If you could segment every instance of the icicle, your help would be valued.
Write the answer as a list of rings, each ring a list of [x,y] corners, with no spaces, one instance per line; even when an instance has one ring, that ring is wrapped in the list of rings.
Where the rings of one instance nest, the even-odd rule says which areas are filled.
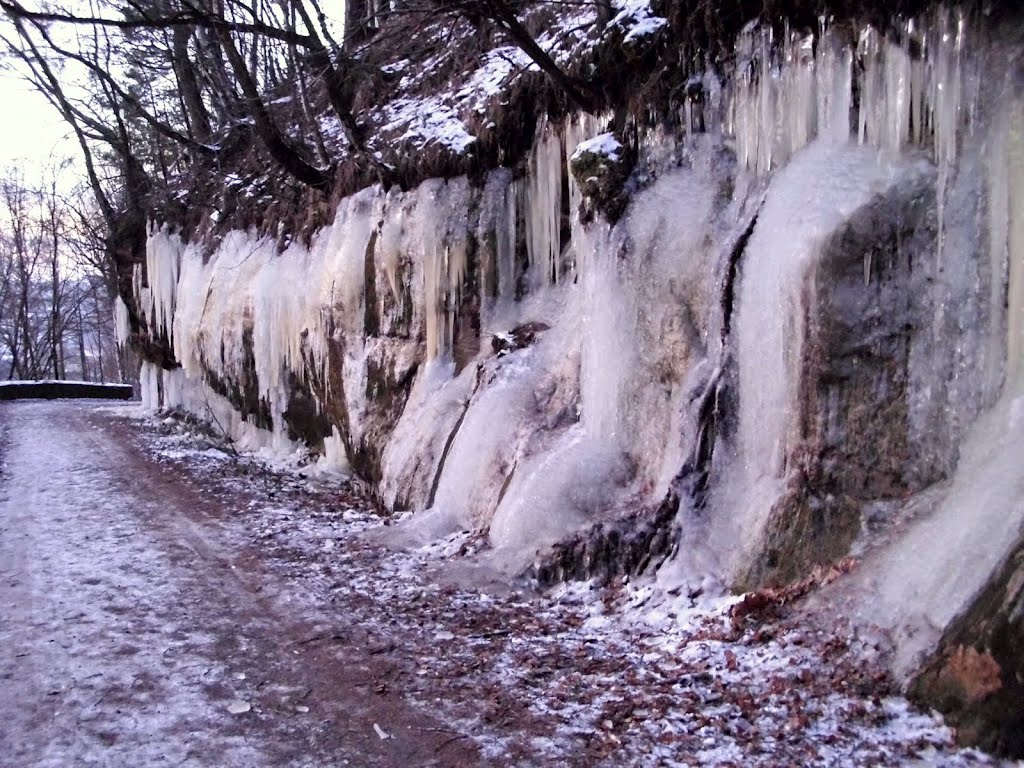
[[[817,121],[817,102],[814,53],[814,35],[809,35],[803,38],[793,35],[787,44],[785,72],[779,101],[788,102],[780,104],[779,112],[783,119],[778,162],[783,164],[797,151],[814,138]]]
[[[387,206],[381,230],[379,245],[381,260],[393,296],[396,301],[401,301],[401,292],[398,282],[398,272],[401,254],[404,219],[400,195],[389,195]]]
[[[330,436],[324,438],[324,452],[320,464],[327,469],[338,472],[348,473],[350,469],[345,450],[343,439],[336,426],[332,426],[332,431]]]
[[[425,244],[424,249],[425,259],[423,263],[426,343],[426,356],[428,361],[438,358],[443,350],[441,339],[445,312],[445,300],[441,276],[445,273],[444,248],[440,243]]]
[[[1002,381],[1003,367],[1003,352],[1010,350],[1009,335],[1004,339],[1000,332],[1003,325],[1003,276],[1007,274],[1010,211],[1009,206],[1009,159],[1007,150],[1009,145],[1009,111],[1004,104],[997,114],[987,140],[986,160],[987,164],[986,187],[990,282],[989,301],[989,344],[986,375],[988,392],[997,392]],[[1013,323],[1007,322],[1007,330],[1011,327]]]
[[[937,211],[938,222],[937,249],[937,260],[941,266],[944,242],[946,192],[950,173],[957,156],[957,136],[960,120],[961,92],[961,50],[964,24],[962,16],[958,16],[954,30],[951,25],[948,12],[942,8],[939,17],[939,28],[934,73],[933,119],[935,139],[935,155],[938,166]]]
[[[911,112],[910,108],[911,72],[911,63],[909,53],[903,48],[893,45],[889,45],[886,52],[884,73],[886,98],[886,115],[882,145],[889,150],[898,151],[910,137],[910,126]]]
[[[911,139],[914,144],[920,146],[925,142],[925,122],[926,118],[925,105],[925,69],[924,56],[916,58],[912,63],[911,74],[910,117],[911,125]],[[915,40],[924,48],[924,41],[916,34],[914,20],[909,20],[906,30],[908,41]]]
[[[815,47],[815,39],[788,33],[776,44],[771,28],[749,27],[738,36],[733,93],[726,127],[736,138],[737,158],[743,168],[761,176],[786,164],[792,155],[818,135],[842,142],[848,140],[853,91],[859,95],[855,127],[858,142],[889,151],[897,151],[909,143],[921,145],[930,142],[940,172],[938,189],[940,224],[944,214],[945,188],[957,154],[958,133],[964,123],[965,101],[968,117],[972,116],[979,86],[975,77],[965,76],[962,58],[965,35],[964,16],[941,9],[933,26],[938,32],[928,35],[918,35],[914,21],[908,22],[898,40],[870,26],[861,29],[855,50],[860,67],[854,84],[853,50],[837,35],[826,30]],[[911,56],[911,42],[921,49],[921,55]],[[969,85],[973,97],[963,95]]]
[[[424,296],[424,320],[426,331],[426,355],[428,361],[448,357],[452,349],[455,319],[461,298],[467,267],[468,199],[468,185],[464,179],[450,182],[430,182],[419,190],[419,202],[416,209],[417,236],[421,250]]]
[[[817,79],[816,83],[817,95],[817,134],[839,143],[846,143],[850,137],[850,114],[852,103],[852,51],[833,34],[827,32],[819,45],[818,58],[816,65]]]
[[[1007,311],[1007,392],[1014,396],[1024,395],[1024,101],[1017,99],[1010,108],[1006,157],[1008,183],[1007,187],[1008,219],[1006,247],[1009,263],[1009,285]]]
[[[184,404],[185,373],[181,368],[170,370],[162,370],[163,388],[163,407],[166,409],[174,409],[181,408]]]
[[[580,228],[577,255],[585,299],[585,330],[580,370],[581,419],[589,438],[601,441],[612,441],[618,437],[621,408],[620,398],[624,380],[628,372],[627,356],[631,337],[627,329],[631,322],[632,313],[627,309],[626,292],[619,277],[611,234],[607,226],[599,223],[586,230]]]
[[[145,361],[141,364],[140,375],[140,394],[143,408],[153,411],[158,410],[160,406],[159,389],[159,385],[160,371],[159,367],[149,362]]]
[[[793,154],[808,143],[816,135],[819,119],[818,68],[814,55],[814,37],[786,33],[781,50],[781,61],[775,64],[773,34],[771,28],[751,28],[741,33],[737,47],[738,74],[734,94],[732,129],[736,137],[738,157],[744,169],[762,176],[785,164]]]
[[[130,325],[129,314],[127,306],[119,294],[115,299],[114,306],[114,315],[115,339],[118,346],[123,348],[128,343],[130,336]]]
[[[504,220],[496,222],[496,256],[498,264],[498,283],[499,295],[503,298],[511,300],[515,298],[516,290],[516,270],[515,266],[517,239],[516,237],[518,209],[517,204],[519,186],[517,181],[507,185],[504,195]]]
[[[163,333],[171,338],[181,256],[184,246],[180,238],[172,233],[165,227],[158,228],[152,226],[147,240],[146,251],[146,273],[148,288],[148,300],[144,308],[151,331]]]
[[[884,98],[881,68],[882,48],[881,35],[872,27],[867,27],[861,33],[858,43],[858,59],[862,62],[863,72],[861,77],[858,122],[858,139],[860,144],[877,143],[876,131],[882,120],[878,109]]]
[[[527,249],[536,287],[558,282],[560,269],[562,180],[564,169],[561,139],[553,129],[542,123],[529,163],[529,174],[526,198]]]

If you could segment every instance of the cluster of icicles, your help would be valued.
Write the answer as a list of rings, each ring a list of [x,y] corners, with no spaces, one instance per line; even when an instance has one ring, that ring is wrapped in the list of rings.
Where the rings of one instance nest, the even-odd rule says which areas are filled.
[[[433,183],[407,194],[372,187],[341,201],[333,223],[316,234],[308,246],[297,241],[279,251],[276,239],[237,231],[227,234],[212,256],[204,256],[203,245],[187,243],[165,226],[152,225],[148,240],[145,265],[136,265],[133,286],[136,301],[152,333],[167,335],[182,373],[143,366],[143,392],[151,405],[180,406],[181,386],[163,386],[162,379],[203,380],[205,371],[229,380],[242,370],[243,334],[252,333],[251,344],[260,396],[268,403],[276,427],[288,402],[288,376],[321,375],[327,362],[327,339],[333,332],[345,338],[349,354],[356,355],[362,341],[367,263],[383,266],[394,302],[412,301],[413,325],[423,328],[426,361],[447,359],[452,349],[454,317],[465,284],[468,240],[493,235],[496,246],[493,263],[482,265],[501,300],[512,301],[520,289],[516,261],[518,231],[524,231],[530,267],[528,291],[559,281],[564,178],[567,159],[579,141],[597,130],[598,120],[582,117],[560,132],[547,125],[541,128],[525,180],[496,179],[488,185],[478,221],[471,223],[467,215],[474,192],[463,180]],[[122,344],[129,340],[128,310],[120,299],[115,304],[117,337]],[[403,256],[412,257],[412,290],[403,291],[400,272]],[[281,432],[271,442],[288,448]]]
[[[368,268],[383,270],[387,289],[373,291],[381,324],[374,332],[382,338],[410,332],[422,342],[415,352],[434,376],[451,377],[456,314],[464,295],[472,243],[493,242],[493,249],[477,248],[481,353],[488,353],[491,334],[509,331],[517,321],[534,320],[513,307],[565,284],[592,294],[584,311],[591,332],[583,344],[579,391],[581,418],[602,439],[616,432],[615,412],[627,387],[628,364],[608,364],[608,358],[630,346],[628,313],[643,309],[637,294],[623,300],[624,286],[599,236],[587,232],[571,214],[572,237],[565,247],[563,211],[577,211],[580,194],[565,166],[578,143],[606,129],[604,120],[586,117],[540,128],[522,180],[503,168],[491,173],[482,189],[473,189],[466,179],[432,180],[409,192],[371,187],[340,202],[334,221],[307,244],[295,242],[279,252],[277,239],[244,232],[228,232],[211,257],[163,226],[152,227],[145,265],[136,268],[135,297],[149,328],[168,337],[181,368],[171,372],[143,366],[143,393],[147,404],[210,410],[237,439],[240,434],[256,444],[291,450],[281,417],[287,407],[292,377],[324,381],[330,343],[339,340],[350,432],[358,433],[371,344],[367,334]],[[779,41],[768,27],[751,27],[739,37],[732,77],[709,71],[698,78],[705,98],[684,104],[683,124],[688,130],[698,125],[734,147],[742,176],[753,180],[784,168],[796,152],[815,139],[840,145],[861,144],[892,155],[909,146],[930,149],[938,166],[940,228],[949,166],[956,161],[959,138],[972,128],[979,78],[975,63],[966,56],[968,31],[961,16],[940,8],[932,18],[909,22],[895,32],[839,27],[809,36],[786,32]],[[244,375],[249,347],[260,396],[268,405],[274,427],[269,434],[246,422],[202,383],[207,374],[233,381]],[[332,463],[344,464],[343,442],[336,429],[323,448]],[[768,443],[785,424],[762,430],[751,422],[740,429],[760,433]],[[128,338],[127,311],[118,303],[118,338]],[[777,371],[780,401],[788,397],[785,369]],[[650,236],[650,248],[673,249]],[[1009,195],[1006,179],[992,182]],[[995,225],[1009,226],[997,211]]]
[[[964,55],[967,32],[963,16],[940,8],[933,19],[906,21],[899,30],[884,34],[869,26],[859,31],[855,48],[848,42],[853,33],[844,26],[809,36],[787,31],[780,42],[770,27],[748,28],[738,40],[734,95],[726,109],[726,130],[735,135],[739,161],[744,167],[762,174],[786,164],[791,155],[818,135],[845,142],[853,134],[859,142],[895,152],[908,145],[931,146],[940,168],[956,159],[958,137],[965,119],[971,119],[979,85],[978,69],[966,66]]]

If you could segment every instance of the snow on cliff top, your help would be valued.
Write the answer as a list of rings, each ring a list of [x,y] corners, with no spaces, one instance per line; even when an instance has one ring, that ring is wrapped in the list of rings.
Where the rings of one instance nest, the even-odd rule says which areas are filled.
[[[610,25],[619,27],[625,32],[624,41],[626,43],[654,34],[668,23],[666,19],[655,15],[651,9],[649,0],[627,0],[620,4],[621,10],[612,21]]]
[[[438,87],[431,82],[432,73],[444,68],[451,53],[444,39],[450,32],[445,25],[437,25],[421,34],[441,47],[441,52],[423,61],[412,63],[406,58],[382,66],[384,72],[403,75],[395,98],[372,111],[371,123],[380,126],[381,141],[402,144],[411,149],[419,150],[438,145],[456,154],[467,152],[476,140],[467,121],[485,114],[489,105],[502,96],[524,72],[539,72],[538,66],[520,49],[513,45],[498,46],[481,54],[474,69],[458,71],[451,76],[447,85]],[[589,3],[569,10],[560,8],[560,12],[535,40],[561,67],[591,48],[600,40],[596,27],[596,8]],[[624,42],[628,43],[650,35],[667,25],[667,19],[654,15],[649,0],[618,0],[612,4],[617,13],[608,28],[623,34]],[[335,125],[330,132],[337,141],[344,141]]]
[[[575,160],[586,154],[595,154],[607,157],[612,161],[616,161],[620,159],[620,153],[623,147],[621,143],[615,138],[614,134],[609,132],[601,134],[591,139],[582,141],[577,147],[571,158]]]

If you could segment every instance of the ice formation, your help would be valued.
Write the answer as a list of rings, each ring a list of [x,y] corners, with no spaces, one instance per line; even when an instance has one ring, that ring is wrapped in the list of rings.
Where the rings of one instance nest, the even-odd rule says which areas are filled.
[[[966,81],[977,77],[974,71],[966,75],[962,58],[966,32],[963,17],[940,8],[934,19],[906,21],[898,37],[867,26],[862,29],[855,52],[829,29],[819,36],[789,33],[778,43],[771,27],[755,26],[748,28],[737,43],[737,72],[734,97],[728,110],[730,131],[735,134],[739,163],[761,175],[785,165],[791,156],[817,135],[845,143],[854,132],[859,143],[895,152],[908,145],[930,146],[943,176],[957,157],[957,141],[968,113],[964,108]],[[853,57],[864,64],[854,79]],[[926,51],[927,55],[911,55],[912,44]],[[859,94],[855,107],[853,93]]]
[[[743,267],[736,324],[736,346],[739,363],[739,450],[741,467],[727,503],[736,519],[734,535],[748,547],[757,547],[764,518],[786,482],[788,461],[798,440],[799,418],[798,388],[808,309],[813,304],[811,279],[828,239],[852,214],[911,174],[928,172],[918,164],[880,156],[869,148],[820,140],[803,150],[772,182],[748,247]]]
[[[800,396],[818,273],[836,238],[858,213],[913,190],[917,200],[933,197],[937,225],[916,269],[929,275],[927,294],[913,298],[927,312],[906,354],[909,441],[944,443],[931,482],[962,458],[941,507],[901,542],[880,551],[877,616],[925,594],[934,596],[932,623],[940,627],[980,584],[965,574],[968,558],[945,562],[941,538],[951,537],[990,566],[1021,525],[1021,466],[1011,446],[1024,437],[1024,206],[1020,100],[1012,83],[979,85],[984,48],[974,44],[963,15],[942,9],[886,32],[862,26],[855,40],[831,28],[811,36],[751,26],[738,39],[736,71],[699,73],[692,83],[705,97],[686,104],[681,137],[653,131],[641,141],[638,179],[629,207],[617,225],[578,220],[582,194],[565,167],[579,145],[614,156],[625,148],[607,132],[608,118],[575,116],[558,125],[542,121],[522,178],[498,168],[477,189],[466,178],[427,181],[414,190],[368,188],[340,202],[334,221],[305,245],[294,242],[279,253],[275,239],[238,231],[228,233],[210,258],[165,228],[152,228],[145,268],[136,274],[136,299],[151,328],[170,337],[181,371],[142,367],[143,402],[202,411],[246,445],[294,451],[286,420],[296,387],[308,390],[333,423],[318,449],[333,467],[372,457],[379,496],[391,507],[410,510],[420,539],[461,528],[486,532],[504,569],[520,572],[539,549],[621,509],[659,504],[685,469],[712,473],[708,505],[680,510],[686,543],[676,557],[700,583],[730,583],[761,546],[764,523],[794,475],[803,432]],[[864,252],[861,292],[879,291],[892,254]],[[222,392],[253,391],[267,418],[240,414]],[[928,553],[928,568],[907,568],[912,549]],[[125,307],[117,305],[119,340],[127,336]],[[980,198],[982,216],[963,211]]]
[[[119,346],[123,346],[128,343],[131,334],[129,314],[127,306],[121,296],[116,296],[114,303],[114,320],[115,340]]]
[[[1006,274],[1005,318],[994,318],[988,334],[992,342],[1002,346],[1003,375],[986,377],[997,398],[995,404],[978,418],[963,439],[958,467],[933,512],[913,521],[905,534],[873,555],[860,576],[851,599],[865,619],[890,629],[897,637],[900,654],[897,662],[901,672],[912,672],[921,654],[931,648],[950,621],[958,615],[1020,537],[1024,520],[1024,416],[1024,162],[1024,100],[1007,92],[992,126],[987,152],[987,178],[990,258],[997,274]],[[1001,303],[996,301],[991,311],[998,313]]]

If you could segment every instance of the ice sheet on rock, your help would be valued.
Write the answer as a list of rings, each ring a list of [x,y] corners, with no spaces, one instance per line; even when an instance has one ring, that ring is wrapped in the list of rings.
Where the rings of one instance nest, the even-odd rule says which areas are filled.
[[[972,425],[961,445],[959,461],[951,482],[936,506],[911,524],[904,534],[867,558],[853,586],[837,589],[843,604],[850,600],[862,619],[890,630],[897,637],[899,652],[897,667],[902,674],[912,671],[921,654],[931,649],[954,617],[962,611],[1024,532],[1024,454],[1019,450],[1024,438],[1024,277],[1024,217],[1017,214],[1024,209],[1024,101],[1018,98],[1004,100],[989,149],[988,180],[991,248],[998,251],[997,263],[1005,264],[1008,286],[1005,322],[993,322],[987,330],[993,345],[1002,344],[1005,369],[999,400]]]
[[[518,466],[507,492],[495,513],[490,529],[490,538],[495,547],[508,550],[510,559],[520,562],[520,567],[529,562],[538,550],[543,550],[586,522],[615,499],[615,491],[629,482],[628,466],[616,445],[594,440],[579,426],[563,433],[547,450],[537,453]]]
[[[740,399],[737,482],[722,502],[723,513],[735,521],[733,531],[724,534],[726,540],[738,538],[747,549],[757,545],[763,523],[785,481],[786,461],[797,438],[797,390],[805,328],[809,280],[831,235],[852,214],[874,198],[922,169],[910,161],[895,162],[870,149],[820,140],[798,153],[773,181],[745,253],[741,274],[735,328],[739,369]]]
[[[446,442],[462,415],[472,392],[475,371],[467,367],[457,378],[451,378],[451,365],[442,361],[434,361],[418,374],[409,396],[403,414],[383,452],[380,491],[385,504],[394,509],[408,509],[410,505],[421,510],[429,505],[430,490],[436,476],[436,468]]]

